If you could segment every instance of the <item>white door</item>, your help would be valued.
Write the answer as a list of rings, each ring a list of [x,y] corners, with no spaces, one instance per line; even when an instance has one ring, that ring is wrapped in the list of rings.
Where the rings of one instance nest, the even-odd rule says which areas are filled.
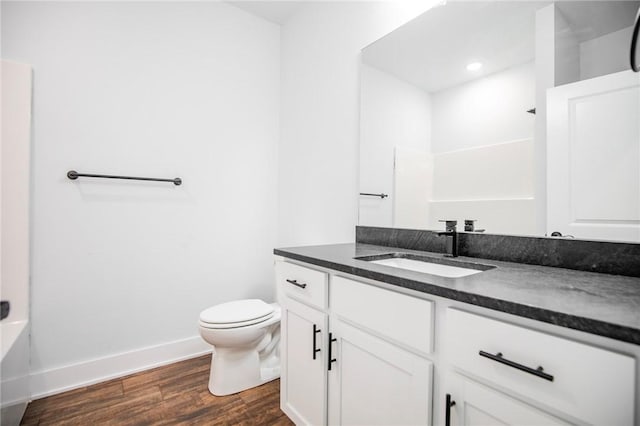
[[[509,396],[459,375],[452,374],[453,381],[450,390],[451,403],[450,410],[451,419],[450,426],[485,426],[516,425],[520,426],[569,425],[561,420]],[[446,410],[446,395],[443,395],[440,402]]]
[[[327,331],[327,317],[324,313],[287,298],[282,307],[281,332],[281,408],[297,425],[326,425],[326,378],[325,351]]]
[[[329,343],[331,347],[330,354],[335,361],[331,363],[331,369],[328,373],[329,393],[329,425],[431,425],[432,368],[431,362],[333,318],[332,317],[331,332],[336,341]]]
[[[554,231],[580,238],[640,242],[640,75],[629,71],[625,71],[548,89],[547,95],[547,190],[548,198],[547,231],[549,235]]]

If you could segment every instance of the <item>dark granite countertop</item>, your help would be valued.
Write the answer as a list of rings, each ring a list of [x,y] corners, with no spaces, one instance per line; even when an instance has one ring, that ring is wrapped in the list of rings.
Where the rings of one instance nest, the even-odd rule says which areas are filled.
[[[463,278],[448,278],[375,264],[353,258],[398,252],[443,258],[443,254],[364,244],[343,244],[274,249],[274,254],[288,258],[366,278],[491,309],[640,345],[640,278],[499,261],[467,257],[457,257],[457,261],[496,266],[496,268]]]

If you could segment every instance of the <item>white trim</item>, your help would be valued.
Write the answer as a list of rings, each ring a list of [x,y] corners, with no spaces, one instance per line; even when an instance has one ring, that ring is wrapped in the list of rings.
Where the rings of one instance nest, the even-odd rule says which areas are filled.
[[[197,336],[105,357],[53,369],[31,373],[31,383],[32,399],[36,399],[128,375],[134,373],[203,355],[212,352],[212,347],[204,342],[201,337]]]

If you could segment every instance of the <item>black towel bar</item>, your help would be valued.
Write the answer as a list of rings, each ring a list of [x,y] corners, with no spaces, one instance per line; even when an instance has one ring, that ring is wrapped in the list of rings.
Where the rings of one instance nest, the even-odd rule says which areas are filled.
[[[171,182],[177,186],[182,184],[182,179],[178,177],[173,179],[155,178],[141,177],[123,176],[109,175],[93,174],[79,173],[74,170],[67,171],[67,177],[72,180],[75,180],[79,177],[92,177],[96,178],[119,179],[131,180],[152,181]]]
[[[370,196],[379,197],[382,199],[388,197],[388,194],[380,193],[381,194],[371,193],[360,193],[360,195],[366,196]]]

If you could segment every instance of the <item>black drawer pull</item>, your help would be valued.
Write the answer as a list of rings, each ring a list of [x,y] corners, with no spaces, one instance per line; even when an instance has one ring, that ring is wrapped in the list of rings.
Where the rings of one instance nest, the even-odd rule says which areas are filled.
[[[450,426],[451,416],[451,407],[452,407],[457,403],[451,399],[451,395],[450,394],[446,394],[446,398],[445,417],[445,426]]]
[[[294,280],[286,279],[286,283],[287,282],[303,289],[306,288],[307,284],[305,283],[298,283],[297,280]]]
[[[317,338],[317,334],[321,332],[321,329],[318,329],[316,325],[317,324],[313,324],[313,360],[316,360],[316,356],[317,352],[319,352],[322,350],[320,348],[316,348],[316,344],[317,344],[316,340]]]
[[[329,337],[328,356],[328,371],[331,371],[332,367],[332,363],[338,361],[334,358],[332,358],[332,343],[337,341],[337,338],[333,338],[333,337],[332,333],[329,333]]]
[[[528,373],[549,381],[554,381],[554,376],[544,372],[543,367],[540,366],[536,369],[531,368],[507,359],[503,358],[503,354],[500,352],[494,355],[490,353],[480,350],[479,355],[490,359],[503,364],[517,369]]]

